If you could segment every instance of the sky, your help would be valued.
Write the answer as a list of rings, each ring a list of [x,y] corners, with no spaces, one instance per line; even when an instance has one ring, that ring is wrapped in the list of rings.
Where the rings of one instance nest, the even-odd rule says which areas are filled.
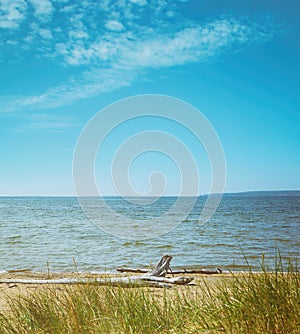
[[[258,190],[300,190],[300,65],[300,28],[298,16],[300,4],[297,0],[112,0],[0,0],[0,195],[74,195],[72,170],[74,151],[81,132],[92,117],[104,108],[122,99],[141,94],[159,94],[176,98],[193,106],[204,115],[216,132],[223,147],[226,163],[226,192]],[[195,160],[200,173],[200,194],[209,192],[212,176],[209,160],[203,148],[187,130],[162,118],[154,119],[144,117],[135,123],[127,122],[109,134],[95,161],[95,176],[103,194],[114,196],[115,192],[111,178],[111,162],[118,147],[135,132],[155,130],[172,134],[188,147]],[[180,169],[173,160],[160,152],[149,151],[137,157],[128,168],[130,180],[136,191],[145,194],[149,191],[149,174],[160,169],[166,178],[165,195],[176,195],[180,190]]]

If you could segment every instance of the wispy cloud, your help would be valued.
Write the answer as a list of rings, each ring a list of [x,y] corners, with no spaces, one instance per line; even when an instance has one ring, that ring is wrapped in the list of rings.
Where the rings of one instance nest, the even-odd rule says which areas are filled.
[[[279,30],[273,18],[268,16],[254,17],[240,17],[226,16],[214,19],[209,22],[200,22],[181,16],[180,4],[185,1],[153,0],[121,0],[112,2],[108,0],[98,1],[86,0],[76,3],[65,0],[31,0],[26,3],[22,0],[0,0],[2,17],[7,22],[0,27],[4,29],[20,29],[27,14],[27,20],[33,15],[33,23],[28,24],[25,38],[21,39],[18,34],[9,37],[11,44],[20,49],[30,49],[36,56],[43,57],[70,69],[70,74],[74,68],[81,69],[79,74],[71,76],[68,80],[39,94],[30,96],[3,97],[2,109],[6,111],[37,106],[45,108],[49,108],[71,103],[81,99],[99,95],[105,92],[131,85],[134,81],[143,78],[151,68],[170,67],[195,62],[202,62],[225,51],[231,51],[251,43],[265,41],[271,38]]]
[[[124,27],[122,23],[116,20],[110,20],[106,22],[105,26],[108,30],[115,31],[120,31],[124,30]]]
[[[29,0],[29,1],[34,9],[34,13],[36,17],[43,18],[51,16],[54,11],[54,8],[50,0]]]
[[[42,113],[44,114],[30,114],[25,116],[25,122],[15,128],[11,129],[12,132],[21,133],[30,131],[30,132],[34,131],[39,132],[59,132],[64,131],[67,129],[76,127],[80,125],[78,121],[73,117],[69,117],[60,115],[50,114]]]
[[[0,28],[13,29],[14,29],[18,28],[25,17],[27,8],[27,3],[23,0],[0,0]]]
[[[40,19],[48,19],[54,11],[54,8],[50,0],[27,0],[29,1],[21,0],[0,0],[0,28],[13,29],[18,29],[24,21],[28,16],[31,9],[34,11],[33,16]]]
[[[131,2],[135,4],[137,4],[141,6],[143,6],[147,4],[147,0],[128,0]]]

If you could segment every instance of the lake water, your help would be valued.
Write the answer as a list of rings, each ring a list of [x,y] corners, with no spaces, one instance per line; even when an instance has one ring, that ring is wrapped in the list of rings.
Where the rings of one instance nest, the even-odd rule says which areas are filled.
[[[103,231],[88,220],[75,197],[0,197],[0,271],[23,269],[29,269],[35,271],[47,271],[47,261],[51,271],[75,271],[74,260],[79,271],[113,271],[119,266],[142,267],[155,263],[165,253],[173,256],[171,267],[215,268],[219,267],[225,270],[246,270],[245,256],[254,270],[258,270],[263,253],[266,263],[272,268],[279,248],[284,264],[291,256],[299,261],[300,249],[300,191],[278,192],[254,192],[234,194],[225,194],[217,211],[210,221],[204,224],[199,223],[199,213],[205,202],[205,196],[200,196],[190,214],[183,222],[166,234],[147,240],[128,240],[117,237]],[[158,202],[148,206],[134,206],[119,198],[106,198],[107,204],[117,210],[122,211],[128,217],[141,217],[145,219],[160,215],[163,210],[174,204],[174,197],[163,197]],[[107,225],[115,223],[109,219]],[[162,227],[165,221],[160,221]]]

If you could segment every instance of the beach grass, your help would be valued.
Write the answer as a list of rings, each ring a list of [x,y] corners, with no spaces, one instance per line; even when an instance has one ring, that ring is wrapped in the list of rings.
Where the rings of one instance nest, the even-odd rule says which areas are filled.
[[[300,275],[296,265],[291,263],[285,272],[280,261],[276,265],[276,270],[271,273],[266,270],[263,263],[261,273],[248,272],[243,274],[231,274],[229,279],[220,279],[218,284],[208,284],[204,277],[201,285],[197,286],[176,288],[165,290],[161,289],[127,288],[104,286],[93,284],[65,286],[59,289],[54,286],[48,287],[26,295],[17,295],[8,297],[8,307],[4,312],[0,312],[0,333],[32,334],[41,333],[57,334],[70,333],[144,333],[254,333],[282,333],[293,334],[300,333]]]

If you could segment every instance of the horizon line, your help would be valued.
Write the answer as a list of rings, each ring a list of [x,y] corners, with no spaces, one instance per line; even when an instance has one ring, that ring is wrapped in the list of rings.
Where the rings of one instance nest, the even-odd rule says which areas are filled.
[[[123,196],[114,194],[112,195],[107,194],[102,196],[98,195],[88,195],[84,196],[68,195],[43,195],[39,194],[33,195],[4,195],[0,194],[0,198],[3,197],[63,197],[86,198],[101,197],[105,198],[109,197],[120,198],[138,198],[143,197],[147,198],[151,198],[178,197],[191,197],[212,196],[234,194],[256,193],[271,192],[300,192],[300,189],[278,189],[274,190],[250,190],[236,191],[232,191],[221,193],[210,193],[212,194],[207,193],[196,195],[173,195],[153,196],[149,196],[145,195],[141,196]]]

